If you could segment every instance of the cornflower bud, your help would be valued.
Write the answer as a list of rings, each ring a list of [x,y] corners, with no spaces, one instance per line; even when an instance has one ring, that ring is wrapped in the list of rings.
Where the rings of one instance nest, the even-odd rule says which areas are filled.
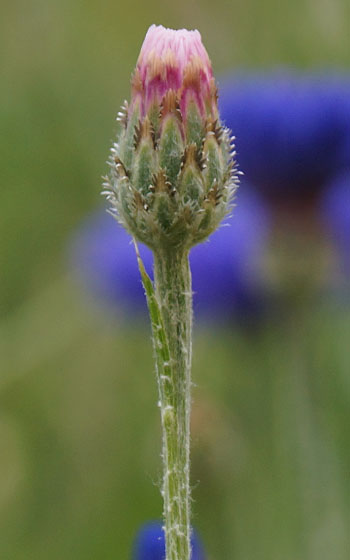
[[[154,252],[154,284],[147,274],[135,243],[138,263],[150,313],[159,393],[159,403],[162,431],[163,484],[162,489],[166,560],[191,560],[190,495],[190,422],[192,331],[192,287],[188,256],[190,248],[207,237],[214,231],[227,211],[236,186],[237,178],[233,157],[230,134],[220,123],[217,106],[217,91],[209,59],[198,31],[170,30],[160,26],[151,26],[144,41],[132,80],[130,106],[126,102],[118,116],[122,126],[117,143],[113,145],[110,163],[113,172],[104,184],[106,194],[112,205],[112,211],[133,237],[149,246]]]
[[[122,127],[117,141],[112,147],[110,160],[111,176],[105,178],[104,191],[112,206],[111,211],[133,236],[153,249],[170,247],[187,249],[209,236],[227,213],[237,184],[237,173],[233,157],[233,140],[230,136],[230,131],[221,124],[217,106],[218,95],[210,61],[198,31],[172,30],[159,26],[152,25],[146,34],[131,82],[131,103],[125,102],[117,117]]]

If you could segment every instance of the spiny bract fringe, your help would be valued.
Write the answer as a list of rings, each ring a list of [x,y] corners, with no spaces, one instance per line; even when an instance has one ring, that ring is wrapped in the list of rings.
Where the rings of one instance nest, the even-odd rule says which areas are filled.
[[[238,182],[238,174],[235,160],[234,141],[229,130],[220,123],[219,119],[214,120],[209,117],[203,120],[195,104],[190,104],[184,120],[174,91],[169,90],[161,103],[141,119],[138,105],[131,110],[126,101],[117,116],[121,129],[118,140],[113,145],[108,163],[111,168],[110,176],[104,178],[103,191],[111,205],[110,211],[135,238],[152,248],[181,247],[187,249],[208,237],[217,227],[230,208]]]

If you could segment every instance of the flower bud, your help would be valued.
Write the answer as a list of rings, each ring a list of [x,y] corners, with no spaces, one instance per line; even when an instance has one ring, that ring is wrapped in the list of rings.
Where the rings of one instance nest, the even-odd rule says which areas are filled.
[[[153,249],[174,247],[187,249],[204,239],[214,231],[228,211],[238,180],[232,151],[233,147],[229,131],[220,122],[217,105],[218,94],[209,58],[198,31],[172,30],[153,25],[147,32],[131,82],[131,103],[125,103],[118,115],[121,126],[118,141],[113,146],[110,160],[111,176],[105,179],[104,191],[112,206],[111,211],[133,236]]]

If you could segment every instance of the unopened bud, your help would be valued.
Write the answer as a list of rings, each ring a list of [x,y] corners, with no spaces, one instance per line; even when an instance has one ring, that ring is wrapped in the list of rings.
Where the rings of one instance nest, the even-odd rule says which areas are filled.
[[[217,89],[208,55],[203,45],[198,31],[172,30],[153,25],[146,34],[132,79],[130,105],[125,103],[118,115],[121,126],[119,138],[113,146],[110,161],[112,172],[104,191],[111,203],[112,211],[133,236],[153,249],[171,247],[188,248],[203,240],[215,230],[222,219],[227,213],[238,182],[235,163],[232,157],[232,140],[229,130],[221,124],[217,106]]]

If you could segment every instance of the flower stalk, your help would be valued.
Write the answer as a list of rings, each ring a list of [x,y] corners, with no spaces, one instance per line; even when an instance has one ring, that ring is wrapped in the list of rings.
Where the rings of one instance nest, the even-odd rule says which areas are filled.
[[[163,510],[167,560],[190,560],[190,523],[190,432],[191,376],[192,334],[192,303],[191,276],[187,252],[178,251],[154,253],[155,262],[154,267],[155,281],[154,285],[145,270],[135,242],[138,261],[151,319],[159,395],[159,403],[161,415],[162,433],[163,480],[162,493],[164,506]]]
[[[104,192],[111,203],[111,211],[134,238],[138,261],[151,319],[158,385],[162,428],[164,526],[166,541],[166,560],[190,560],[190,431],[192,324],[192,289],[188,255],[192,246],[206,239],[217,227],[228,211],[238,181],[230,132],[220,122],[217,105],[217,90],[209,58],[197,31],[173,30],[151,26],[144,41],[132,80],[131,104],[125,103],[118,116],[121,126],[118,142],[113,145],[110,158],[111,176],[105,178]],[[145,243],[154,251],[154,285],[146,272],[137,249],[137,240]]]
[[[163,489],[165,529],[168,560],[190,559],[190,484],[189,479],[190,421],[192,310],[191,278],[187,252],[176,252],[168,254],[155,254],[155,264],[154,268],[155,278],[156,296],[159,303],[169,350],[169,360],[158,380],[161,409],[161,417],[163,437],[163,460],[164,468]]]

